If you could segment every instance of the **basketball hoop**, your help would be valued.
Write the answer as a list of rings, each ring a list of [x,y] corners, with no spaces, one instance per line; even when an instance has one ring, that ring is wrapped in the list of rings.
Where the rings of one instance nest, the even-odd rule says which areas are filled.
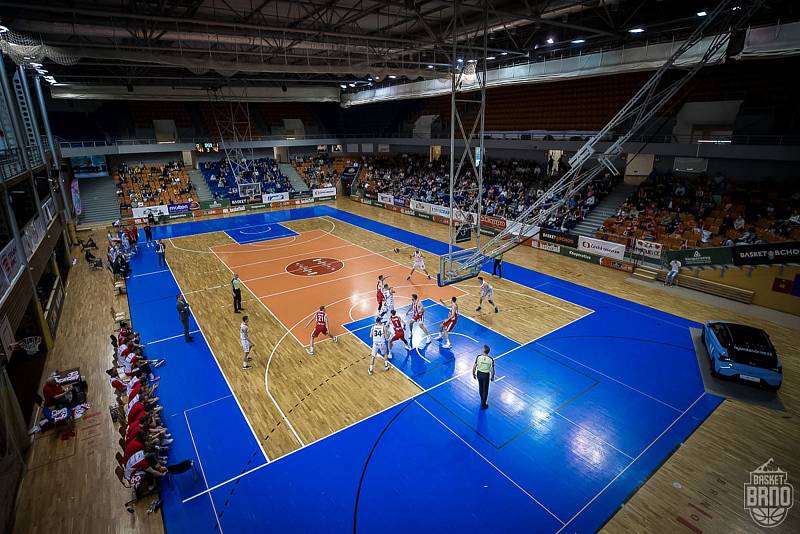
[[[19,348],[24,350],[30,356],[34,355],[38,353],[42,338],[38,336],[33,336],[31,337],[27,337],[11,345],[12,350]]]

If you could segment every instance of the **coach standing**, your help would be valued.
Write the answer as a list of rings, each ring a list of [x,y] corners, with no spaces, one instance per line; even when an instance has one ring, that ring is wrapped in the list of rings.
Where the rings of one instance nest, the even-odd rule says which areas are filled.
[[[178,294],[176,308],[178,312],[184,331],[184,337],[186,342],[190,342],[194,340],[189,333],[189,306],[182,294]]]
[[[489,356],[490,348],[488,345],[484,345],[482,354],[477,357],[473,369],[473,378],[478,380],[481,403],[481,409],[488,409],[488,396],[489,382],[494,381],[495,373],[494,360]]]
[[[146,221],[144,227],[143,226],[145,236],[146,238],[146,246],[148,247],[152,246],[152,240],[153,242],[152,233],[152,228],[150,225],[149,221]]]
[[[235,313],[239,313],[243,310],[242,306],[241,291],[241,282],[238,273],[234,273],[234,276],[231,282],[232,289],[233,295],[233,305]]]
[[[159,266],[167,266],[165,256],[165,246],[162,240],[158,240],[156,243],[155,249],[159,262]]]

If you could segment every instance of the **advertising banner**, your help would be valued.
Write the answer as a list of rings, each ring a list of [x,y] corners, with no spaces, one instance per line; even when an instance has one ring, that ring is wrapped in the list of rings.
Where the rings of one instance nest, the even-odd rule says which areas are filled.
[[[663,246],[661,243],[653,242],[639,239],[635,239],[635,245],[634,252],[645,257],[656,259],[660,259],[661,257]]]
[[[717,248],[689,249],[685,250],[667,251],[662,253],[663,263],[667,264],[676,258],[685,267],[720,265],[729,265],[733,263],[732,251],[733,247],[719,247]]]
[[[262,202],[266,204],[276,202],[288,201],[290,197],[288,192],[284,192],[280,193],[262,193]]]
[[[394,198],[394,205],[397,206],[404,207],[408,207],[408,201],[404,199],[396,198]]]
[[[450,211],[449,207],[440,206],[432,204],[428,204],[429,212],[433,215],[437,215],[448,219],[450,215]]]
[[[244,206],[248,204],[262,204],[262,199],[258,197],[238,197],[230,199],[230,206]]]
[[[133,217],[136,218],[146,218],[152,213],[154,217],[167,216],[169,215],[169,207],[166,205],[158,205],[154,206],[137,207],[132,209]]]
[[[315,199],[319,198],[328,197],[336,197],[336,187],[326,187],[328,188],[313,189],[312,194]]]
[[[634,265],[629,262],[608,257],[600,257],[600,264],[604,266],[629,273],[633,273],[634,269]]]
[[[794,263],[800,263],[800,242],[785,242],[781,243],[769,243],[749,245],[739,245],[732,247],[731,251],[734,265],[741,265],[777,264]]]
[[[180,214],[184,214],[190,212],[192,208],[192,203],[188,202],[180,203],[172,204],[168,205],[168,211],[170,215]]]
[[[204,210],[219,209],[230,206],[230,203],[228,199],[216,199],[208,201],[200,201],[200,209]]]
[[[568,234],[558,231],[546,229],[541,229],[539,237],[540,241],[545,241],[578,249],[578,236],[576,235]]]
[[[501,230],[505,229],[507,224],[505,219],[497,217],[481,214],[480,218],[481,226],[485,226],[497,230]]]
[[[393,204],[394,202],[394,197],[391,195],[380,193],[378,195],[378,200],[383,203],[386,204]]]
[[[71,194],[75,215],[79,216],[82,212],[82,208],[80,195],[78,181],[77,179],[73,179],[70,185]]]
[[[619,260],[623,260],[626,247],[622,244],[602,240],[584,236],[578,236],[578,250],[587,252],[601,256],[612,258]]]
[[[410,207],[414,210],[423,213],[430,214],[429,204],[425,203],[415,200],[410,200]]]

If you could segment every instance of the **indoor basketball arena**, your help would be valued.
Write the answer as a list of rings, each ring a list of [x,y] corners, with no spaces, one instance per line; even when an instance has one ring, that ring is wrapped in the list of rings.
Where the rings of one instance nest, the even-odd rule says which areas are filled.
[[[800,384],[800,102],[792,73],[800,68],[800,11],[789,0],[547,0],[144,0],[0,1],[0,531],[16,534],[167,533],[659,533],[800,532],[795,490],[800,478]]]

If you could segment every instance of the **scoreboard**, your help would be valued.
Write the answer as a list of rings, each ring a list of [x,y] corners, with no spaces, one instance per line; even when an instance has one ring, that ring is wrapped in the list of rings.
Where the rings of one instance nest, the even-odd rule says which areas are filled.
[[[218,153],[220,150],[219,143],[207,142],[203,143],[196,143],[195,148],[196,153]]]

